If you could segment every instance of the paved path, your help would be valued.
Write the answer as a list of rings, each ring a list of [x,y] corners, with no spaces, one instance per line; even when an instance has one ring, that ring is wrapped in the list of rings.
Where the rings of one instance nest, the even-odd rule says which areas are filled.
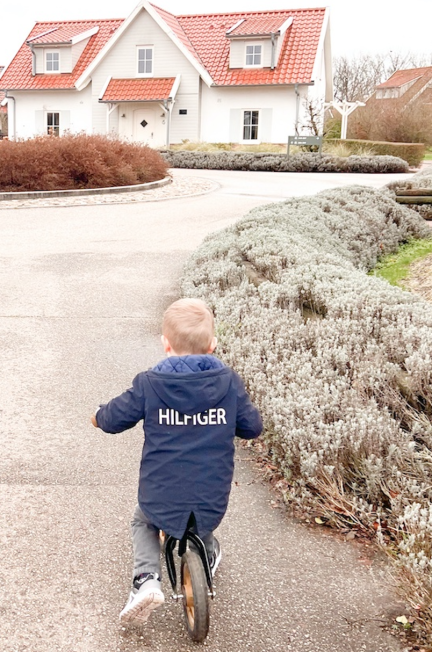
[[[277,197],[316,191],[324,182],[331,186],[335,175],[270,175],[255,173],[202,173],[223,184],[221,190],[199,197],[164,202],[63,208],[0,209],[0,403],[1,442],[0,473],[0,651],[5,652],[176,652],[197,650],[185,636],[180,607],[170,603],[154,615],[146,630],[120,629],[117,619],[128,593],[131,558],[128,524],[135,500],[142,435],[140,427],[119,436],[105,435],[89,426],[89,416],[96,405],[126,388],[136,373],[154,364],[161,356],[158,334],[162,311],[178,294],[178,280],[184,261],[205,235],[233,222],[251,208]],[[396,608],[381,561],[364,560],[364,550],[296,524],[279,509],[272,509],[272,495],[257,475],[247,454],[239,449],[236,477],[229,513],[220,530],[224,558],[220,568],[210,634],[206,647],[210,652],[266,652],[270,650],[301,652],[399,651],[398,642],[381,628],[381,616]],[[389,177],[366,177],[369,184],[383,183]],[[335,181],[346,184],[348,175],[339,175]]]
[[[81,206],[150,202],[202,195],[216,190],[220,185],[209,179],[195,177],[189,174],[188,176],[176,176],[171,183],[152,189],[141,191],[108,193],[101,192],[90,195],[49,197],[42,198],[5,200],[0,198],[0,208],[5,209]]]
[[[378,188],[393,181],[409,178],[413,175],[402,174],[380,175],[358,174],[320,173],[290,173],[256,172],[252,173],[225,171],[203,170],[188,170],[178,169],[174,171],[175,178],[183,178],[191,175],[195,177],[218,182],[221,186],[220,192],[224,195],[236,197],[242,196],[248,198],[252,197],[263,200],[279,201],[294,196],[310,195],[327,189],[357,184]]]

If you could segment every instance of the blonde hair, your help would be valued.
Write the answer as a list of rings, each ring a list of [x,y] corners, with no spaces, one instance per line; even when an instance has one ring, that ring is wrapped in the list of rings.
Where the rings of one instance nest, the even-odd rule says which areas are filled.
[[[172,348],[178,355],[195,354],[204,354],[208,353],[214,334],[214,319],[213,314],[207,305],[199,299],[185,298],[177,301],[170,305],[164,313],[162,327],[162,333],[168,340]]]

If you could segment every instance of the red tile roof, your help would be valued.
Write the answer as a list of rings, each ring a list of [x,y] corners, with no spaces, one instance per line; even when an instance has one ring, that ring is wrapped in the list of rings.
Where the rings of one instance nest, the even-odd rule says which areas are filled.
[[[276,11],[176,16],[160,8],[152,6],[181,43],[202,67],[206,69],[217,86],[264,85],[282,85],[311,82],[319,42],[325,15],[325,8]],[[36,37],[43,39],[42,33],[55,28],[65,37],[99,26],[99,32],[92,36],[72,73],[51,75],[47,74],[32,76],[32,55],[28,45],[24,44],[20,49],[0,81],[0,88],[9,90],[58,89],[73,88],[76,82],[124,20],[99,20],[37,23],[26,40]],[[248,29],[278,29],[289,17],[294,20],[283,37],[283,46],[276,68],[229,69],[230,40],[225,33],[242,19],[247,19]]]
[[[176,78],[145,78],[135,79],[112,79],[109,83],[101,100],[102,102],[137,101],[162,101],[169,98]]]
[[[33,44],[51,44],[70,43],[73,37],[88,31],[89,28],[83,28],[82,23],[70,23],[72,24],[59,25],[55,28],[52,28],[48,30],[42,30],[35,36],[28,39]]]
[[[403,70],[399,70],[394,73],[388,80],[381,84],[376,87],[378,89],[385,88],[389,88],[400,87],[425,75],[432,73],[432,67],[421,67],[423,68],[418,68]]]
[[[325,8],[280,11],[195,15],[171,16],[179,24],[190,44],[189,50],[197,52],[201,61],[217,85],[225,86],[238,85],[253,85],[309,83],[312,81],[312,74],[325,15]],[[268,21],[267,25],[282,24],[291,17],[294,21],[284,36],[284,41],[278,64],[273,71],[269,68],[257,69],[229,69],[230,40],[226,36],[227,31],[242,19]],[[161,9],[154,7],[162,16]]]
[[[269,35],[272,33],[276,33],[282,26],[285,21],[278,16],[265,14],[263,15],[256,15],[246,19],[232,31],[230,31],[229,36]],[[237,23],[233,23],[233,26]]]
[[[75,82],[86,69],[118,28],[125,21],[121,20],[80,21],[36,23],[26,40],[39,35],[53,28],[58,28],[74,30],[78,28],[80,33],[98,26],[99,30],[97,34],[93,35],[86,46],[72,73],[66,73],[50,75],[44,74],[32,76],[32,54],[29,46],[24,43],[0,79],[0,88],[11,90],[17,89],[24,90],[65,89],[74,88]]]

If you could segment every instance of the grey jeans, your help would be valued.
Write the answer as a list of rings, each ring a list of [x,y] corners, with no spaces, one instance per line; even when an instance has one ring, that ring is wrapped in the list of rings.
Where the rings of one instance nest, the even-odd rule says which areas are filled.
[[[143,513],[138,504],[135,509],[131,523],[134,558],[133,579],[143,573],[152,572],[156,573],[161,577],[161,568],[160,555],[161,549],[159,533],[159,529],[151,523]],[[206,548],[209,557],[214,553],[214,541],[213,532],[202,538]]]

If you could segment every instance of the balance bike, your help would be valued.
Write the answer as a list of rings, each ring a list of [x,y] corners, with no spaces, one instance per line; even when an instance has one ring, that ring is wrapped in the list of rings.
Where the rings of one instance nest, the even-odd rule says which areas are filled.
[[[165,557],[168,574],[173,591],[172,598],[176,601],[182,601],[186,626],[188,634],[194,642],[203,642],[208,635],[209,625],[209,598],[214,599],[213,579],[204,543],[197,534],[188,528],[179,543],[178,550],[178,555],[181,559],[180,574],[180,594],[177,590],[177,574],[174,559],[174,552],[178,540],[171,536],[167,536],[165,540]],[[193,545],[188,547],[188,542]]]

